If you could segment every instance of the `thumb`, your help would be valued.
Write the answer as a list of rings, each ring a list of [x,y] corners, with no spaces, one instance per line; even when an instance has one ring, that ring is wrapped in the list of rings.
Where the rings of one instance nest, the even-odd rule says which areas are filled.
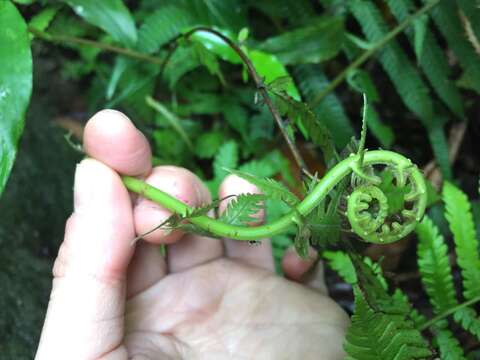
[[[74,193],[74,212],[67,222],[65,236],[53,269],[54,280],[45,322],[36,359],[95,359],[109,355],[116,359],[126,357],[126,349],[122,346],[126,281],[126,271],[134,250],[132,243],[134,233],[131,200],[117,173],[94,159],[88,159],[81,162],[76,169]]]

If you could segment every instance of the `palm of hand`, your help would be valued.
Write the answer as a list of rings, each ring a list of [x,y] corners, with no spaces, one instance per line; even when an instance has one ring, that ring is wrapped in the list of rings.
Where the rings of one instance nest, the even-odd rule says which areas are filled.
[[[140,359],[170,358],[175,359],[271,359],[336,359],[342,352],[340,348],[348,318],[336,304],[327,297],[315,291],[277,276],[261,269],[249,267],[229,260],[221,259],[182,272],[169,275],[127,302],[126,321],[126,344],[129,354]]]

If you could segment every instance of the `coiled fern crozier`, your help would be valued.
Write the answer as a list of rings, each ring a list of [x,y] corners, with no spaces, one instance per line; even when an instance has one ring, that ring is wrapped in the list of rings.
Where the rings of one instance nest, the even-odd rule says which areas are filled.
[[[332,267],[349,283],[354,287],[356,309],[345,344],[345,349],[349,355],[348,359],[425,359],[435,358],[457,360],[478,358],[478,353],[465,354],[458,340],[461,328],[480,341],[480,318],[474,306],[480,299],[480,272],[479,241],[477,237],[470,204],[465,194],[453,184],[446,182],[443,188],[442,197],[445,207],[445,216],[453,235],[456,263],[461,271],[463,289],[462,301],[454,286],[452,266],[448,255],[448,248],[444,238],[432,220],[426,215],[416,228],[418,239],[418,266],[423,286],[432,306],[433,317],[428,319],[412,308],[406,296],[397,288],[392,295],[388,290],[388,286],[377,265],[367,258],[363,259],[341,252],[326,252],[324,256]],[[427,344],[427,338],[432,338],[431,344]]]

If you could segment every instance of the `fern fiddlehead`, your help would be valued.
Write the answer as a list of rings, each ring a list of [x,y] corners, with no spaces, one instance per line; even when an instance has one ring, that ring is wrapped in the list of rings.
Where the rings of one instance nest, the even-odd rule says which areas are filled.
[[[397,187],[409,189],[404,198],[404,205],[398,210],[392,209],[389,205],[388,197],[378,186],[382,180],[374,175],[367,178],[368,185],[362,185],[355,188],[348,198],[347,216],[354,232],[367,242],[378,243],[389,243],[397,241],[409,234],[413,230],[425,211],[426,201],[426,189],[423,177],[416,167],[405,157],[396,158],[394,163],[384,164],[394,176]],[[366,176],[362,173],[358,173],[354,166],[354,174],[361,177]]]
[[[353,231],[365,241],[377,243],[389,243],[400,239],[412,231],[424,213],[427,199],[425,182],[421,173],[410,160],[395,152],[381,150],[367,151],[363,154],[362,169],[358,166],[361,154],[354,154],[338,163],[318,182],[310,193],[286,215],[272,223],[254,227],[231,225],[203,215],[191,218],[189,221],[204,230],[216,236],[239,240],[258,240],[282,233],[294,225],[298,215],[307,216],[343,179],[353,174],[363,180],[365,184],[356,188],[349,198],[347,214]],[[379,166],[389,168],[394,173],[397,186],[401,187],[408,186],[409,190],[405,197],[405,206],[400,212],[393,214],[389,212],[387,197],[378,186],[381,181],[377,175],[366,175],[363,169],[367,168],[372,169]],[[190,207],[177,199],[135,178],[126,176],[122,178],[127,188],[157,203],[175,213],[184,214],[193,211]]]

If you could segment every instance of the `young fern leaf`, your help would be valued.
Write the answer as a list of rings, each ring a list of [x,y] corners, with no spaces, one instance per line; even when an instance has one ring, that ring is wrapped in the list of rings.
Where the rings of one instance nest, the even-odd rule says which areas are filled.
[[[257,220],[255,217],[256,214],[264,208],[262,202],[265,198],[265,196],[258,194],[241,194],[230,201],[226,209],[222,214],[219,219],[222,222],[233,225],[246,225]]]
[[[328,128],[318,120],[316,116],[306,103],[296,100],[289,96],[284,92],[273,92],[270,87],[269,90],[275,94],[280,106],[280,111],[288,116],[288,118],[294,121],[300,129],[305,129],[304,134],[307,139],[311,139],[314,143],[320,146],[326,163],[328,164],[335,160],[338,156],[332,138],[332,136]]]
[[[469,82],[474,89],[480,94],[480,63],[479,58],[473,47],[469,42],[467,38],[458,13],[457,2],[455,1],[442,1],[430,11],[436,25],[447,41],[449,46],[455,54],[469,78]],[[425,4],[428,0],[423,0]]]
[[[423,37],[421,54],[417,59],[423,71],[437,94],[456,116],[463,119],[465,117],[462,99],[458,90],[454,83],[450,79],[450,67],[448,64],[446,55],[440,47],[432,31],[426,27]],[[386,0],[393,14],[399,22],[403,22],[415,9],[413,0]],[[411,27],[405,31],[412,45],[415,43],[414,29]]]
[[[257,187],[263,194],[267,198],[282,200],[290,206],[294,206],[298,204],[300,200],[281,183],[273,179],[269,178],[258,178],[248,173],[236,170],[228,169],[226,171],[231,173],[244,179]]]
[[[321,103],[316,106],[312,109],[320,123],[327,127],[332,135],[337,148],[343,148],[350,140],[354,133],[351,123],[341,103],[333,92],[324,98]],[[329,85],[329,81],[324,74],[321,67],[317,65],[298,65],[293,68],[293,72],[296,82],[306,101],[312,100],[315,96]]]
[[[417,251],[418,264],[422,282],[436,313],[440,313],[456,305],[457,303],[453,281],[452,272],[448,256],[448,249],[443,237],[439,233],[438,229],[430,219],[426,215],[420,224],[417,225],[416,230],[419,240]]]
[[[403,360],[424,359],[431,355],[431,352],[420,333],[413,328],[411,322],[405,321],[399,321],[396,317],[386,313],[374,311],[369,305],[361,293],[358,289],[355,294],[355,313],[352,317],[352,323],[347,333],[344,348],[348,355],[345,360],[360,360],[364,359],[375,360]]]
[[[457,257],[457,262],[462,271],[463,287],[463,294],[466,299],[470,300],[480,295],[480,267],[479,244],[476,234],[475,226],[471,210],[471,206],[466,195],[458,188],[451,183],[445,182],[443,189],[442,196],[445,203],[446,213],[445,215],[453,235]]]
[[[380,62],[392,81],[406,106],[421,119],[424,125],[429,125],[433,120],[433,106],[428,89],[421,77],[409,60],[407,56],[395,40],[388,43],[382,50],[379,56]],[[378,9],[374,3],[370,1],[358,0],[350,0],[349,5],[350,9],[356,19],[360,24],[367,38],[371,42],[376,42],[381,40],[387,33],[388,29]]]

